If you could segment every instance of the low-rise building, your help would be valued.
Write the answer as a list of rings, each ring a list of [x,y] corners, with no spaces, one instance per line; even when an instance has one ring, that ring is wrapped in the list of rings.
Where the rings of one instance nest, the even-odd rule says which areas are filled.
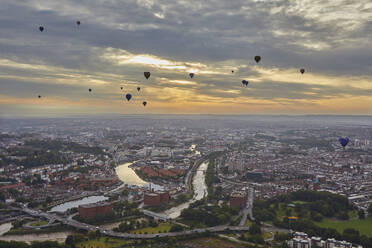
[[[234,193],[230,196],[229,201],[230,208],[231,207],[235,207],[242,208],[246,205],[247,199],[247,195],[243,193]]]

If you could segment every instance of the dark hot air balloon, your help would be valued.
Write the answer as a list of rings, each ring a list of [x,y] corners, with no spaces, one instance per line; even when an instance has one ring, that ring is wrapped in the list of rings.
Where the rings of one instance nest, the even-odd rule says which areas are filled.
[[[91,90],[93,89],[89,88],[89,92],[93,91]]]
[[[246,80],[242,80],[242,84],[246,86],[247,86],[249,82]]]
[[[40,32],[43,32],[44,31],[44,27],[42,26],[39,27]]]
[[[261,56],[255,56],[254,59],[256,62],[257,63],[259,63],[261,59]]]
[[[233,73],[234,73],[234,70],[230,71]]]
[[[144,75],[147,80],[150,76],[152,74],[149,72],[144,72]]]
[[[127,95],[126,93],[126,98],[129,102],[132,97],[132,95],[128,93]]]
[[[344,137],[340,137],[339,140],[340,143],[343,148],[345,148],[349,142],[349,138],[348,137],[342,138]]]
[[[306,69],[301,68],[300,70],[301,74],[304,74],[305,70]]]
[[[121,90],[123,90],[123,87],[120,87]]]
[[[77,19],[76,23],[78,26],[82,23],[78,20]]]
[[[147,104],[147,102],[145,101],[143,101],[143,106],[146,106]]]
[[[141,88],[139,87],[137,87],[137,91],[140,91]]]
[[[194,73],[189,73],[190,78],[193,78],[194,77]]]
[[[41,98],[41,95],[38,95],[38,98]]]

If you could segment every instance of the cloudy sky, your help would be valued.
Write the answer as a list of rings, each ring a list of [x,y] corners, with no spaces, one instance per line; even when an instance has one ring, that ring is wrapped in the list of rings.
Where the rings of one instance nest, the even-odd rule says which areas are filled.
[[[193,114],[372,114],[372,2],[368,0],[195,0],[115,0],[31,0],[25,1],[1,0],[0,9],[0,117],[17,116],[52,116],[114,114],[153,114],[160,113]],[[263,58],[257,65],[253,59],[256,54]],[[128,92],[134,96],[129,103],[124,97]],[[151,71],[151,77],[146,81],[143,71]],[[242,79],[250,81],[248,87],[242,87]],[[39,26],[45,26],[43,33],[38,30]],[[193,79],[188,76],[190,72],[196,73]],[[305,68],[305,75],[299,72],[300,68]],[[147,107],[142,106],[142,101],[147,101]],[[77,20],[82,21],[80,26],[75,25]]]

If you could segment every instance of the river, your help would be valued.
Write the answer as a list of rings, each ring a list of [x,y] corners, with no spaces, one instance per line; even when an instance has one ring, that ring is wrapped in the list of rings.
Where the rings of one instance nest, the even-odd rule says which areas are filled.
[[[141,187],[149,187],[150,183],[147,182],[143,180],[137,175],[133,169],[129,167],[129,166],[133,164],[135,162],[130,162],[122,164],[117,167],[116,168],[116,172],[119,179],[124,183],[129,185],[133,185]],[[151,183],[151,188],[155,190],[161,190],[165,187]]]
[[[110,198],[103,196],[89,196],[91,197],[86,197],[79,200],[67,202],[56,206],[52,208],[49,212],[62,212],[62,213],[72,208],[78,207],[79,205],[86,204],[94,203],[106,200]]]
[[[189,201],[165,211],[163,214],[170,218],[174,219],[180,216],[182,210],[188,207],[190,204],[207,196],[207,187],[205,183],[205,172],[208,166],[208,162],[203,162],[199,167],[197,171],[192,180],[193,187],[194,191],[194,197]],[[116,172],[120,180],[126,184],[130,185],[134,185],[143,187],[147,186],[148,188],[149,183],[143,180],[137,175],[133,169],[129,167],[134,162],[130,162],[118,166],[116,169]],[[196,145],[191,145],[189,149],[195,153],[196,155],[200,155],[200,152],[196,150]],[[164,187],[154,184],[150,186],[156,190],[162,189]]]
[[[207,186],[205,183],[205,170],[206,172],[208,166],[208,162],[203,162],[199,167],[196,173],[193,178],[192,184],[193,184],[194,195],[192,199],[189,201],[165,211],[163,214],[164,214],[169,218],[174,219],[180,216],[182,210],[188,208],[190,204],[198,200],[202,199],[208,195]]]

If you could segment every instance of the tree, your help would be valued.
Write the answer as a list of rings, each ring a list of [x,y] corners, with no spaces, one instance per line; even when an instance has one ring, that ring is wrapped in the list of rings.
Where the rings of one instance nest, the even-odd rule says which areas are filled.
[[[100,236],[101,238],[101,234],[100,230],[96,230],[95,235],[95,236],[99,238]]]
[[[68,245],[73,246],[74,244],[74,239],[73,235],[69,235],[66,237],[65,244]]]
[[[183,231],[183,227],[179,225],[172,225],[170,229],[170,232],[179,232]]]
[[[252,235],[259,234],[261,234],[261,229],[259,225],[255,223],[253,223],[249,229],[249,233]]]
[[[53,197],[48,196],[47,195],[45,203],[46,202],[47,204],[51,203],[53,199],[51,198]]]
[[[343,220],[348,220],[349,218],[349,216],[347,212],[343,211],[338,214],[338,218],[342,219]]]
[[[370,204],[368,208],[368,211],[369,215],[372,215],[372,204]]]
[[[359,210],[358,213],[359,220],[360,219],[365,219],[365,214],[363,210]]]
[[[283,241],[280,247],[283,248],[289,248],[288,244],[286,244],[288,243],[284,241],[284,243]]]
[[[94,231],[89,231],[88,233],[88,237],[91,241],[92,240],[96,238],[96,232]]]

